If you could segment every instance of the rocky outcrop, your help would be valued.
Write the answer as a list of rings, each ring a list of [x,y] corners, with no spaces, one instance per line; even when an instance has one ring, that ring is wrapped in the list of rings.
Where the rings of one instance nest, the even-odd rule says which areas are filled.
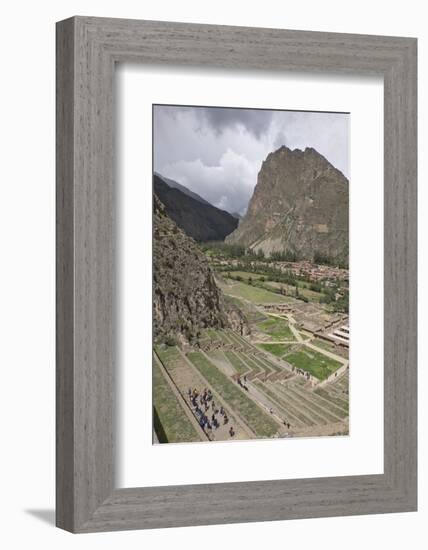
[[[307,148],[303,151],[298,149],[292,150],[284,146],[269,155],[263,163],[258,176],[258,180],[246,214],[235,231],[226,238],[226,242],[242,244],[256,251],[261,250],[268,256],[275,252],[296,254],[299,258],[313,260],[318,256],[333,258],[337,260],[347,262],[348,258],[348,240],[349,194],[347,178],[321,155],[315,149]]]
[[[224,309],[227,320],[229,327],[234,331],[243,336],[250,334],[250,329],[248,321],[242,311],[231,300],[227,300],[227,296],[224,296]]]
[[[227,212],[199,200],[182,192],[180,189],[171,187],[161,178],[155,174],[154,177],[154,191],[164,205],[168,215],[187,235],[200,242],[213,241],[222,241],[238,226],[238,219]]]
[[[199,249],[195,241],[186,235],[169,217],[164,206],[156,195],[154,195],[153,222],[153,328],[155,341],[182,343],[196,341],[201,330],[208,327],[219,328],[245,326],[245,320],[239,310],[231,312],[230,306],[226,305],[222,293],[217,286],[205,255]]]

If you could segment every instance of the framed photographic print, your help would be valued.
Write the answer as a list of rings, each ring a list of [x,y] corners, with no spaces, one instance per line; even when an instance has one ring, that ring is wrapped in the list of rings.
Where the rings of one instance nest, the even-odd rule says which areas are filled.
[[[75,17],[57,24],[57,526],[75,532],[82,532],[257,521],[416,510],[417,485],[416,428],[416,40],[411,38],[353,35],[174,23]]]
[[[154,293],[153,308],[154,372],[153,376],[154,436],[157,442],[222,441],[300,436],[349,435],[349,299],[348,252],[349,184],[345,175],[310,145],[321,136],[318,150],[328,144],[328,155],[347,172],[348,136],[348,113],[323,113],[236,108],[153,105],[155,167],[163,171],[154,173],[153,262]],[[202,161],[217,156],[214,170]],[[305,147],[285,146],[292,137]],[[171,137],[185,148],[171,147]],[[165,170],[183,183],[164,176]],[[191,149],[191,161],[183,160]],[[171,391],[180,393],[174,401]]]

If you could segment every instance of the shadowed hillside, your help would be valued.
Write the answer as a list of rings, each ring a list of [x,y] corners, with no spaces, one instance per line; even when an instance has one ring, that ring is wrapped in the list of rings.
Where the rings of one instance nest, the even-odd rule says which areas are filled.
[[[237,227],[238,220],[230,214],[211,205],[203,203],[175,188],[171,188],[165,181],[158,176],[154,174],[154,191],[165,207],[166,213],[187,235],[200,242],[213,241],[221,241]]]

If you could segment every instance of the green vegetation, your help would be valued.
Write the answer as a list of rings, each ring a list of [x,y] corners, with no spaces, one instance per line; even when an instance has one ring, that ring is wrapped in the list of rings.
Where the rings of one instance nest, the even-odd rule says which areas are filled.
[[[189,352],[188,358],[206,379],[209,383],[223,398],[229,405],[239,413],[247,424],[254,432],[258,437],[272,437],[277,433],[278,429],[274,420],[265,413],[250,399],[225,375],[212,364],[199,352]]]
[[[257,358],[251,353],[247,353],[241,355],[243,355],[243,359],[251,368],[251,369],[257,373],[261,373],[265,375],[268,375],[275,371],[271,368],[257,360]]]
[[[218,336],[218,337],[223,344],[230,344],[231,342],[226,332],[222,330],[218,330],[216,331],[215,331]]]
[[[155,351],[158,356],[161,360],[163,364],[168,364],[172,361],[173,362],[177,360],[180,356],[177,347],[173,346],[163,345],[155,345]]]
[[[341,287],[340,282],[335,282],[330,287],[325,289],[321,299],[320,298],[320,303],[324,303],[330,305],[331,312],[349,313],[349,289]]]
[[[311,350],[294,351],[287,355],[287,362],[296,367],[308,372],[314,376],[319,380],[324,380],[339,368],[341,367],[341,363],[311,349]]]
[[[199,243],[201,248],[208,258],[212,268],[222,274],[224,278],[246,283],[275,293],[289,296],[304,302],[314,302],[326,304],[330,311],[348,313],[349,309],[349,293],[343,281],[330,279],[327,285],[326,280],[316,281],[309,280],[305,274],[296,274],[289,270],[284,270],[282,266],[277,266],[278,262],[295,262],[300,260],[294,252],[280,253],[274,253],[266,259],[262,251],[255,252],[251,249],[247,249],[241,245],[222,242],[210,242],[208,243]],[[336,260],[316,254],[315,263],[347,268],[347,265],[338,265]],[[271,283],[281,283],[276,286]]]
[[[155,362],[153,366],[153,390],[154,420],[155,428],[158,438],[161,443],[182,442],[195,442],[201,440],[195,428],[181,406],[176,396],[168,384],[163,375],[160,368]]]
[[[240,358],[241,362],[247,365],[256,374],[265,372],[265,369],[256,362],[253,360],[253,356],[250,356],[247,351],[245,352],[241,352],[237,353],[238,357]]]
[[[280,252],[273,252],[269,257],[270,260],[274,261],[278,261],[295,262],[299,260],[299,256],[296,252],[288,251],[284,252],[286,253]]]
[[[258,273],[245,271],[241,271],[237,270],[237,271],[230,272],[232,271],[226,271],[222,272],[222,275],[227,277],[234,278],[238,280],[239,280],[239,278],[245,282],[246,282],[250,279],[255,280],[263,279],[265,277],[264,276]]]
[[[335,404],[347,414],[349,413],[349,402],[344,399],[340,398],[335,392],[327,390],[323,388],[316,388],[313,392]]]
[[[220,331],[219,331],[215,329],[209,328],[210,329],[206,329],[202,332],[204,332],[208,335],[210,339],[217,341],[221,341]]]
[[[291,273],[283,272],[267,264],[261,264],[257,263],[253,268],[251,264],[246,265],[230,266],[225,272],[223,267],[222,275],[227,279],[231,279],[240,282],[244,282],[272,292],[297,299],[306,302],[310,301],[320,303],[331,303],[334,298],[331,298],[331,291],[327,296],[323,292],[323,287],[318,283],[311,283],[301,280]]]
[[[314,423],[309,417],[302,413],[300,409],[295,407],[295,406],[289,402],[291,401],[286,399],[282,392],[276,391],[274,390],[273,386],[268,387],[260,382],[256,382],[257,387],[264,393],[268,396],[273,403],[278,406],[278,405],[283,409],[287,416],[291,414],[293,416],[298,419],[298,421],[304,425],[309,426],[314,425]],[[294,424],[293,420],[291,424]]]
[[[229,331],[228,334],[233,344],[237,345],[244,349],[251,349],[251,346],[248,341],[243,338],[243,337],[232,331]]]
[[[316,346],[326,350],[327,351],[334,353],[336,352],[334,344],[320,338],[316,338],[311,342]]]
[[[336,389],[339,391],[343,391],[348,392],[349,390],[349,373],[344,374],[346,375],[341,376],[338,380],[333,382],[334,383],[330,386],[332,389]]]
[[[289,386],[286,391],[287,391],[289,398],[292,398],[308,409],[314,418],[316,414],[317,419],[326,420],[329,422],[337,422],[338,418],[328,408],[320,405],[316,400],[320,399],[311,392],[304,392],[300,389],[297,389],[291,386]],[[343,418],[343,414],[339,418]]]
[[[241,282],[237,282],[232,285],[219,284],[224,293],[256,303],[283,303],[290,300],[285,297],[258,287],[245,284]]]
[[[199,245],[202,250],[208,257],[217,258],[241,258],[245,256],[247,251],[245,247],[241,245],[237,244],[230,244],[223,241],[212,241],[204,243],[199,243]]]
[[[280,282],[270,281],[263,285],[264,288],[285,295],[299,299],[305,301],[310,301],[319,303],[323,300],[324,294],[321,292],[315,291],[310,289],[306,283],[297,280],[295,286]]]
[[[265,333],[269,335],[274,340],[295,340],[294,336],[291,330],[287,321],[283,319],[276,317],[271,317],[261,322],[257,323],[257,327],[260,331]]]
[[[261,343],[263,344],[258,344],[258,347],[280,358],[282,357],[293,348],[293,344],[279,344]]]
[[[263,355],[262,357],[258,357],[258,361],[261,363],[262,363],[268,367],[276,372],[284,373],[285,372],[283,368],[278,365],[274,362],[269,359],[268,359]]]
[[[237,373],[237,374],[242,375],[249,372],[250,369],[246,366],[236,354],[235,352],[231,351],[225,351],[224,354],[231,364]]]
[[[348,269],[348,263],[341,261],[343,262],[341,262],[336,259],[326,255],[319,252],[315,252],[314,255],[314,263],[323,265],[334,266],[344,269]]]

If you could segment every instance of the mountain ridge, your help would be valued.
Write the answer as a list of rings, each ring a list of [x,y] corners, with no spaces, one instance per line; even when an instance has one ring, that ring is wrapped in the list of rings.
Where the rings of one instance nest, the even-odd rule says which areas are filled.
[[[204,204],[212,206],[213,205],[198,194],[192,191],[185,186],[181,184],[175,180],[166,177],[157,172],[154,172],[154,175],[158,177],[164,181],[169,187],[177,189],[185,194]]]
[[[153,185],[154,191],[164,206],[168,215],[187,235],[200,242],[215,241],[223,241],[225,237],[235,230],[239,221],[226,211],[219,209],[208,203],[204,204],[176,188],[172,188],[159,177],[155,174],[153,178]]]
[[[287,147],[283,146],[267,156],[260,169],[256,185],[245,215],[234,232],[227,236],[226,242],[244,245],[256,251],[262,250],[265,255],[269,256],[275,253],[292,253],[303,259],[313,260],[317,256],[323,256],[347,262],[349,243],[349,191],[347,178],[324,157],[313,148],[291,150]]]

